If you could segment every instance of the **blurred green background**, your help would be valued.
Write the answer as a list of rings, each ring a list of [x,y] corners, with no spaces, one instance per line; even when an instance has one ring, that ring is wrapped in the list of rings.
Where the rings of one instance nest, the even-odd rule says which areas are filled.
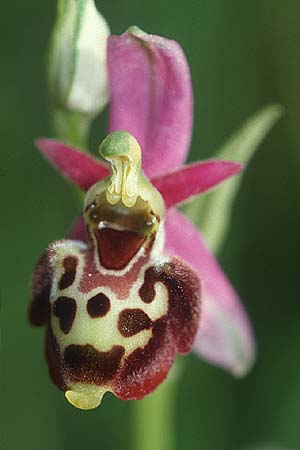
[[[299,359],[300,337],[299,271],[300,187],[300,0],[154,0],[145,3],[135,0],[96,1],[114,33],[120,33],[134,23],[147,31],[176,39],[182,44],[191,66],[195,98],[195,123],[191,160],[208,157],[239,127],[248,116],[268,103],[278,102],[286,108],[285,116],[266,139],[248,168],[235,206],[231,229],[221,256],[222,264],[240,293],[252,319],[258,343],[258,361],[248,377],[239,382],[223,371],[189,356],[176,401],[176,449],[195,450],[239,450],[263,442],[276,442],[292,450],[300,449],[300,368]],[[50,383],[43,355],[43,330],[31,328],[27,322],[28,282],[32,268],[42,249],[50,242],[63,236],[77,211],[72,195],[66,184],[42,159],[32,144],[35,137],[49,135],[44,67],[46,45],[55,15],[55,2],[51,0],[12,0],[1,3],[1,140],[0,175],[1,209],[1,371],[0,450],[27,450],[132,449],[131,421],[132,403],[120,401],[108,395],[100,409],[84,413],[69,406],[59,391]],[[105,134],[107,114],[103,114],[93,126],[93,148]]]

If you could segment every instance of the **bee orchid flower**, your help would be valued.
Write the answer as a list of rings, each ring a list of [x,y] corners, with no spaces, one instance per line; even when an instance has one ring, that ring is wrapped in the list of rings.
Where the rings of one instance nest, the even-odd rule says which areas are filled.
[[[241,171],[243,165],[230,161],[209,160],[185,165],[192,133],[193,102],[189,68],[182,49],[176,42],[131,28],[121,36],[109,36],[107,54],[110,101],[109,136],[100,144],[100,154],[105,161],[101,162],[89,154],[53,139],[38,139],[37,146],[45,158],[66,178],[86,192],[83,214],[67,239],[51,244],[42,256],[33,274],[30,313],[31,322],[36,325],[46,325],[46,355],[52,380],[64,391],[68,402],[84,410],[98,406],[105,392],[110,391],[122,399],[140,399],[155,389],[168,374],[177,353],[186,353],[193,350],[204,359],[226,368],[238,376],[245,374],[254,360],[254,341],[248,319],[238,296],[213,255],[206,246],[198,229],[176,208],[195,196],[206,192]]]

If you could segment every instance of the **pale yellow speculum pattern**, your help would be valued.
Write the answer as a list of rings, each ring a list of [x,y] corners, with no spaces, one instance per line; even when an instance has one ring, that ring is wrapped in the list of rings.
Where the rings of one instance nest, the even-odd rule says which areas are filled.
[[[77,307],[76,315],[70,331],[66,335],[60,328],[60,322],[58,318],[52,314],[52,328],[54,333],[58,340],[61,352],[70,344],[82,345],[90,344],[99,351],[104,352],[111,350],[113,345],[122,345],[125,349],[124,357],[128,357],[136,348],[145,346],[148,342],[152,335],[151,330],[143,330],[133,336],[127,337],[122,336],[118,329],[118,319],[121,311],[125,309],[141,309],[154,321],[158,319],[167,313],[168,305],[168,293],[164,284],[159,282],[155,284],[155,290],[156,294],[154,300],[149,304],[144,303],[141,299],[138,292],[144,280],[144,273],[150,263],[140,273],[138,279],[131,288],[128,298],[125,300],[119,299],[109,288],[100,286],[86,293],[82,293],[79,289],[80,279],[83,271],[78,270],[75,282],[70,287],[60,291],[57,286],[55,294],[53,291],[53,300],[61,296],[65,296],[75,298]],[[87,301],[98,293],[103,293],[109,298],[111,307],[108,313],[103,317],[91,318],[87,311]]]

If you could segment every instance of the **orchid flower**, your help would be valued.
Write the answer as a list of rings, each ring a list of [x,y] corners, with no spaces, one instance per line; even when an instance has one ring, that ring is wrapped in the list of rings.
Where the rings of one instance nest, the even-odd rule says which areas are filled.
[[[69,402],[83,410],[98,406],[105,392],[110,391],[122,399],[140,399],[155,389],[166,377],[177,353],[187,353],[192,349],[204,359],[226,368],[236,375],[244,375],[252,364],[254,357],[254,340],[247,316],[238,296],[196,227],[176,208],[194,197],[204,193],[241,171],[242,164],[226,160],[211,160],[184,165],[191,140],[193,102],[189,68],[181,47],[174,41],[144,33],[133,27],[121,36],[109,36],[107,58],[110,100],[109,136],[100,144],[100,155],[110,166],[84,152],[52,139],[39,139],[36,144],[43,155],[62,175],[86,192],[83,214],[67,239],[51,244],[42,256],[33,274],[30,316],[33,325],[47,325],[46,354],[52,380],[64,391]]]

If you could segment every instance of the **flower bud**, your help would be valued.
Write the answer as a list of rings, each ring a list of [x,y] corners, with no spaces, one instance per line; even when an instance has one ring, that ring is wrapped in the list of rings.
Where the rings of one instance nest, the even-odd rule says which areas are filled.
[[[58,4],[58,11],[57,22],[54,29],[51,41],[49,63],[49,79],[50,91],[56,107],[73,112],[82,113],[93,116],[105,107],[108,99],[106,59],[106,46],[109,28],[105,20],[95,7],[94,0],[60,0]]]

